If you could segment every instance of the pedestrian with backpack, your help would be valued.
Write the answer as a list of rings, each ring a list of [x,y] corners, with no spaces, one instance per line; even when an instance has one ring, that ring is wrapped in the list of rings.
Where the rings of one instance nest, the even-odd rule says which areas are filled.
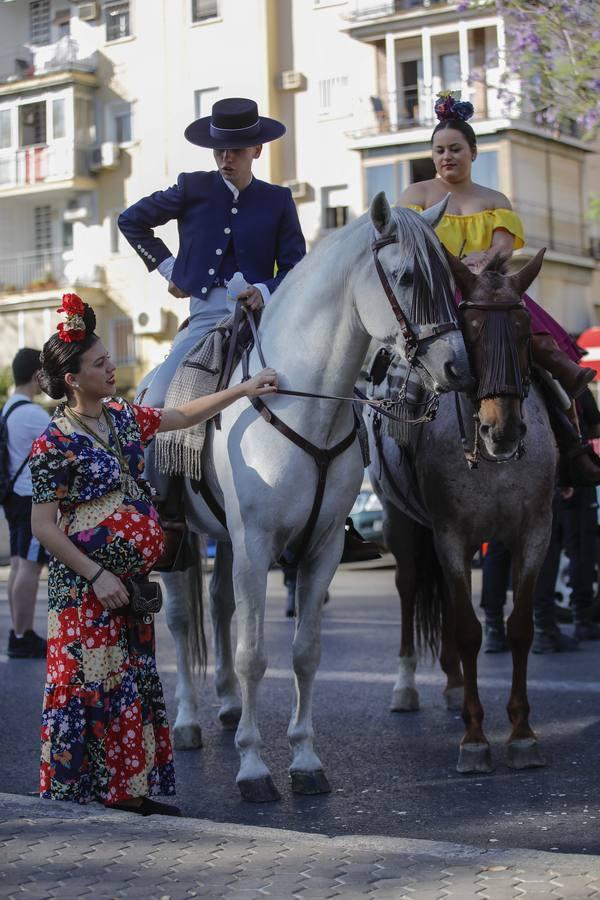
[[[21,348],[12,361],[15,390],[4,406],[0,418],[0,500],[4,507],[10,534],[10,571],[8,583],[8,595],[13,627],[10,632],[7,653],[11,658],[45,658],[47,642],[32,629],[40,574],[48,556],[31,530],[32,482],[28,462],[32,444],[47,427],[50,417],[41,406],[32,401],[40,391],[37,375],[41,367],[39,349]]]

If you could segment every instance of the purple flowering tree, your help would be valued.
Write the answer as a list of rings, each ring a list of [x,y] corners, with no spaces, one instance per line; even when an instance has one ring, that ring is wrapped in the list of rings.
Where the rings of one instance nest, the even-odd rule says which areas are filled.
[[[525,100],[539,121],[557,128],[569,126],[575,121],[579,126],[583,137],[590,140],[600,132],[600,0],[497,0],[462,0],[460,8],[480,9],[487,6],[495,7],[504,20],[506,37],[505,79],[499,90],[506,95],[510,94],[509,81],[516,77],[520,80],[522,96],[516,99]]]

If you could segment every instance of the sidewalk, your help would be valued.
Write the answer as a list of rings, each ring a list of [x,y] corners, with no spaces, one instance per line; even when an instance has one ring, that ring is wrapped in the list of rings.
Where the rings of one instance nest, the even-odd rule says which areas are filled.
[[[450,896],[459,900],[511,900],[515,898],[600,898],[600,857],[519,850],[484,850],[456,844],[375,836],[338,838],[272,829],[230,825],[189,818],[147,817],[107,811],[95,804],[85,807],[9,794],[0,794],[0,897],[5,898],[142,898],[146,900],[176,900],[193,897],[250,900],[267,897],[315,900],[336,897],[347,899],[368,896],[377,900],[441,900]]]

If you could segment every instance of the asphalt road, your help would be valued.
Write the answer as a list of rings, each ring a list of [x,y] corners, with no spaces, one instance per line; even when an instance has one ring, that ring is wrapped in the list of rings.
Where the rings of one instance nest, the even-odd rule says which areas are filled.
[[[458,714],[445,711],[441,695],[443,681],[438,667],[425,663],[420,668],[422,710],[417,713],[392,714],[388,711],[398,646],[398,607],[391,569],[338,570],[323,621],[322,660],[316,688],[314,720],[317,748],[334,791],[329,796],[296,798],[286,783],[289,760],[286,731],[291,704],[290,651],[293,624],[284,618],[281,573],[271,573],[266,628],[270,664],[260,700],[264,755],[284,799],[277,804],[244,805],[235,786],[237,759],[232,733],[221,732],[211,676],[199,687],[205,712],[203,724],[204,749],[176,754],[179,802],[186,814],[222,822],[251,824],[333,835],[375,834],[451,841],[498,849],[504,846],[600,854],[600,644],[586,643],[575,653],[530,658],[531,720],[539,735],[548,764],[547,768],[517,773],[506,768],[503,745],[509,733],[505,707],[510,681],[510,656],[480,656],[480,690],[486,713],[486,730],[493,747],[496,772],[488,776],[459,776],[454,769],[463,725]],[[0,791],[26,794],[37,789],[39,719],[45,663],[10,659],[0,654],[2,688],[0,700]],[[172,721],[174,717],[175,662],[172,640],[161,619],[158,630],[159,662]],[[0,651],[4,654],[9,624],[5,583],[0,583]],[[39,602],[39,632],[44,632],[44,603]]]

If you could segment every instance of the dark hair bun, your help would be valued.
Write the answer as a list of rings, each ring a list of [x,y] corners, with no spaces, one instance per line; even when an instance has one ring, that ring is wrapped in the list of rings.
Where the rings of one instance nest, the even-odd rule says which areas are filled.
[[[434,108],[436,116],[439,121],[444,121],[457,120],[466,121],[472,117],[474,113],[474,106],[468,101],[461,101],[459,92],[449,93],[439,95]]]
[[[96,325],[96,316],[94,311],[90,305],[84,302],[84,308],[83,319],[85,324],[86,332],[86,336],[92,335],[95,331]]]
[[[49,374],[44,367],[44,356],[43,352],[40,356],[42,367],[38,374],[38,382],[43,392],[53,399],[58,400],[62,399],[66,394],[66,386],[64,376],[54,376]]]

